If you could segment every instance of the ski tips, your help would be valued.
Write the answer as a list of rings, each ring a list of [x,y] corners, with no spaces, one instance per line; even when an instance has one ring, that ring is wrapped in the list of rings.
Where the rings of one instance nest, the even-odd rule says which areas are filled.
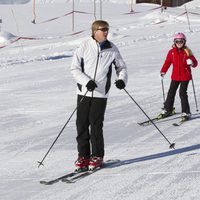
[[[171,149],[175,149],[175,143],[171,143],[173,144],[170,144],[169,148]]]
[[[38,169],[41,165],[44,166],[44,164],[42,162],[38,161],[39,165],[38,164]]]

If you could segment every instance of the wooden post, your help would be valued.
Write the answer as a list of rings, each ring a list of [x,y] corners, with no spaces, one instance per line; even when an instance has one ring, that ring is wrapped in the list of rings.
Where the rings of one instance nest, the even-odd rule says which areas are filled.
[[[94,10],[94,18],[96,21],[96,0],[94,0],[94,6],[93,4]]]
[[[0,19],[0,31],[1,33],[1,29],[2,19]]]
[[[100,0],[100,18],[102,21],[102,0]]]
[[[161,7],[161,12],[163,12],[163,0],[160,1]]]
[[[133,7],[133,0],[131,0],[131,8],[130,12],[134,12]]]
[[[35,0],[33,0],[33,18],[32,23],[36,24],[34,23],[36,23],[36,18],[35,5]]]
[[[189,17],[188,14],[187,10],[186,5],[184,5],[186,13],[188,23],[189,31],[192,32],[190,25]]]
[[[74,14],[75,13],[74,6],[74,0],[73,0],[72,9],[72,30],[74,33],[74,20],[75,22],[74,17],[75,17]]]

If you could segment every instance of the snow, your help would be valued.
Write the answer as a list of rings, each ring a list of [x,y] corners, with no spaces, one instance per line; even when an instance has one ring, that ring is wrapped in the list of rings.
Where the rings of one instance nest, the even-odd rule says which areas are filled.
[[[30,2],[30,0],[0,0],[0,4],[24,4]]]
[[[63,14],[71,12],[72,6],[71,1],[62,1],[58,4],[53,1],[41,1],[36,6],[36,24],[32,24],[32,2],[19,5],[0,5],[0,16],[2,20],[0,36],[0,94],[1,101],[0,108],[0,187],[1,199],[8,200],[80,200],[111,200],[195,200],[199,199],[200,189],[200,145],[199,140],[200,116],[196,109],[192,84],[190,83],[188,92],[191,109],[195,119],[188,122],[179,127],[173,127],[172,123],[177,120],[168,120],[156,124],[171,143],[176,142],[175,150],[169,149],[169,144],[153,125],[142,127],[136,123],[147,119],[146,117],[126,93],[115,88],[114,83],[112,86],[107,108],[104,126],[105,148],[105,159],[121,159],[120,164],[112,168],[103,169],[96,173],[74,184],[65,184],[60,182],[51,186],[40,185],[39,181],[60,176],[73,170],[75,161],[77,157],[76,140],[75,115],[69,122],[58,140],[44,161],[44,165],[39,168],[37,161],[41,161],[47,151],[76,107],[76,84],[70,72],[71,59],[74,51],[82,41],[90,35],[90,27],[94,19],[92,2],[84,0],[75,3],[75,10],[87,12],[91,14],[75,13],[75,28],[72,32],[72,16]],[[196,57],[200,61],[199,47],[200,17],[196,14],[189,14],[190,24],[190,29],[185,15],[176,17],[185,12],[185,5],[175,8],[169,8],[162,13],[159,9],[152,10],[160,5],[144,4],[134,5],[134,10],[141,13],[135,14],[124,14],[130,12],[130,5],[122,1],[103,1],[103,18],[109,22],[111,27],[109,39],[117,45],[128,67],[129,81],[126,89],[141,107],[151,118],[159,113],[163,103],[162,89],[159,77],[159,72],[168,51],[172,44],[173,36],[175,32],[184,32],[187,37],[187,43]],[[199,104],[200,86],[199,78],[200,70],[197,68],[192,70],[197,98]],[[185,4],[190,12],[199,13],[200,4],[198,0]],[[164,79],[165,93],[167,93],[170,81],[170,70]],[[175,104],[177,112],[181,113],[180,100],[177,93]],[[60,17],[50,22],[40,23],[55,17]],[[99,3],[97,3],[97,18],[99,18]],[[72,35],[80,31],[84,32]],[[113,73],[113,84],[115,78]]]

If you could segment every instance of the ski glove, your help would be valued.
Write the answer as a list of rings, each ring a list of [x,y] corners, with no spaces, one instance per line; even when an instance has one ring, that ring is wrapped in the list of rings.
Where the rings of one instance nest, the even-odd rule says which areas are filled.
[[[193,65],[193,61],[191,59],[187,59],[187,61],[186,59],[187,65],[192,66]]]
[[[118,89],[120,89],[120,90],[125,88],[125,84],[123,80],[120,79],[116,81],[115,80],[115,84]]]
[[[97,86],[95,82],[92,80],[90,80],[86,85],[88,91],[92,92]]]
[[[162,80],[164,78],[165,74],[165,72],[161,72],[160,75]]]

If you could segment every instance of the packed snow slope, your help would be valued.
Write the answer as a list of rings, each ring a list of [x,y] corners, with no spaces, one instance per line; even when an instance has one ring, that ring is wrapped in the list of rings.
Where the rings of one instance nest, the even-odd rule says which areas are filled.
[[[24,4],[29,2],[32,0],[0,0],[0,4]]]
[[[18,5],[0,5],[0,19],[2,19],[0,37],[0,153],[0,189],[1,199],[8,200],[128,200],[199,200],[200,188],[200,115],[197,111],[200,97],[200,68],[192,69],[194,87],[190,83],[188,93],[191,109],[193,115],[192,120],[179,127],[175,127],[171,124],[179,120],[170,118],[156,124],[162,133],[166,136],[170,143],[176,142],[175,150],[169,148],[169,144],[153,125],[142,127],[137,123],[147,119],[140,109],[124,91],[116,89],[114,85],[115,73],[113,73],[112,87],[108,102],[104,126],[105,148],[105,160],[112,159],[120,159],[120,163],[110,168],[103,169],[73,184],[58,183],[50,186],[41,185],[39,181],[56,177],[66,174],[74,169],[74,162],[77,158],[75,117],[75,113],[44,161],[44,166],[38,167],[37,161],[41,161],[47,151],[76,107],[76,84],[70,72],[70,65],[73,53],[82,41],[90,36],[90,26],[93,21],[101,17],[110,23],[109,39],[117,45],[128,67],[129,79],[126,89],[133,98],[150,117],[156,116],[163,105],[163,96],[159,72],[168,51],[171,47],[174,33],[183,31],[187,37],[187,44],[192,50],[198,61],[200,62],[200,15],[200,0],[195,0],[187,4],[190,27],[185,13],[185,7],[169,8],[161,12],[159,5],[145,4],[136,4],[133,8],[136,13],[130,13],[130,5],[126,3],[122,4],[117,1],[103,1],[101,15],[98,2],[94,13],[93,2],[85,1],[75,2],[74,27],[72,23],[72,2],[63,0],[60,4],[43,2],[36,5],[36,24],[31,23],[33,18],[32,7],[32,2]],[[164,78],[165,96],[169,87],[171,70]],[[180,100],[177,92],[175,105],[179,117],[181,111]],[[194,90],[197,98],[197,104],[195,103]]]

